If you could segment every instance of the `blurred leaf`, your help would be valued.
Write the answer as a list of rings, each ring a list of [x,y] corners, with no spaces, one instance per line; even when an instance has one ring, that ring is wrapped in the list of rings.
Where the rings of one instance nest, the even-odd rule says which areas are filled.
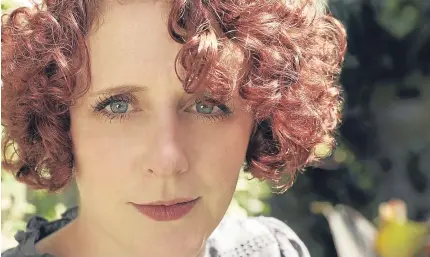
[[[391,34],[395,37],[400,39],[404,37],[417,27],[419,15],[419,10],[414,6],[410,5],[402,6],[400,0],[386,0],[382,11],[380,15],[378,15],[378,23],[384,28]]]
[[[236,216],[243,216],[243,212],[247,212],[247,216],[268,215],[270,214],[270,207],[264,200],[268,198],[272,195],[270,187],[268,183],[260,181],[257,179],[253,178],[251,174],[242,171],[239,175],[239,178],[232,202],[230,205],[228,213]],[[235,214],[234,212],[238,212]]]

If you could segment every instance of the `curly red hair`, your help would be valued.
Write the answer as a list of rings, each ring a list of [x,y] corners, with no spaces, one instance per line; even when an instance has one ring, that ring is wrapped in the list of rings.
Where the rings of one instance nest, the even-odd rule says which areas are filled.
[[[287,0],[283,1],[261,0],[250,1],[240,0],[172,0],[167,29],[173,39],[184,45],[174,61],[186,71],[184,77],[178,76],[187,92],[195,92],[205,85],[205,89],[220,99],[228,95],[231,88],[226,73],[228,66],[220,61],[222,51],[228,43],[232,43],[243,52],[243,72],[238,85],[240,96],[247,100],[255,116],[255,128],[251,137],[246,157],[246,171],[250,171],[256,178],[273,180],[285,188],[289,188],[298,170],[319,159],[314,150],[318,144],[334,145],[334,132],[340,121],[340,109],[342,101],[338,79],[346,48],[346,37],[344,27],[327,12],[322,0]],[[69,108],[78,96],[87,90],[90,83],[89,55],[86,40],[89,31],[97,26],[103,7],[102,0],[48,0],[43,5],[32,8],[19,8],[2,17],[2,100],[1,105],[2,123],[5,129],[2,140],[3,156],[2,164],[5,169],[14,173],[18,179],[33,187],[54,190],[62,189],[71,180],[73,163],[72,141],[69,134],[70,124]],[[87,83],[83,92],[77,90],[77,82],[82,76]],[[283,182],[284,174],[289,179]]]

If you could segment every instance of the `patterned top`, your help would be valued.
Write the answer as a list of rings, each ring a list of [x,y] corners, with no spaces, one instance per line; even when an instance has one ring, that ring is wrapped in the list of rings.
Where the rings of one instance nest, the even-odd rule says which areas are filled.
[[[241,219],[225,216],[221,222],[209,238],[206,245],[205,257],[311,257],[308,251],[303,243],[293,231],[284,223],[277,219],[263,216]],[[56,257],[49,254],[41,254],[36,252],[35,243],[52,233],[58,230],[74,219],[78,213],[77,207],[67,210],[63,215],[61,219],[50,222],[43,218],[36,216],[32,217],[28,223],[26,231],[20,231],[16,234],[15,238],[19,243],[17,247],[5,251],[1,256],[4,257]]]

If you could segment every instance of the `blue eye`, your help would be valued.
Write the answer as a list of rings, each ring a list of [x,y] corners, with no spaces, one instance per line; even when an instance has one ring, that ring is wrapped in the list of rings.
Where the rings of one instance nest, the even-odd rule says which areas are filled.
[[[213,112],[214,108],[214,106],[212,106],[205,104],[201,102],[197,102],[196,105],[196,110],[198,113],[205,114],[211,114]]]
[[[228,117],[232,115],[232,110],[224,104],[218,104],[213,101],[215,103],[211,103],[212,99],[208,99],[208,101],[195,101],[195,103],[186,109],[187,112],[194,113],[197,117],[214,121],[222,119]]]
[[[108,106],[111,112],[114,113],[126,113],[128,111],[129,103],[125,101],[121,100],[119,101],[115,101],[111,102]]]
[[[95,105],[93,107],[95,112],[102,115],[107,118],[107,120],[111,121],[117,118],[120,120],[127,118],[132,114],[142,110],[137,107],[138,100],[133,95],[129,94],[119,94],[121,95],[116,95],[103,98],[99,98]]]

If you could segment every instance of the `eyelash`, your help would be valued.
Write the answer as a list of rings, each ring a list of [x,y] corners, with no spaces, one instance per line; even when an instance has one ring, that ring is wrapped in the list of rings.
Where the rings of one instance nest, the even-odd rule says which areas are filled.
[[[92,107],[95,113],[99,114],[103,116],[110,122],[116,119],[123,121],[129,118],[133,112],[139,111],[140,109],[135,110],[124,113],[117,114],[107,111],[106,112],[106,107],[114,102],[123,101],[129,104],[136,105],[137,101],[136,97],[134,95],[127,93],[122,94],[110,96],[99,97],[95,103]],[[194,112],[192,114],[197,118],[212,121],[219,121],[229,117],[234,113],[231,108],[224,104],[219,103],[212,99],[202,99],[194,98],[194,104],[186,108],[184,112],[191,112],[191,110],[194,105],[203,103],[203,104],[219,108],[222,112],[219,114],[214,114],[216,115],[208,114],[206,115]]]
[[[128,119],[132,113],[136,111],[136,110],[118,114],[113,113],[106,110],[105,108],[114,102],[123,101],[127,103],[128,104],[133,104],[137,103],[137,99],[133,95],[128,93],[124,93],[124,94],[115,95],[111,96],[107,96],[99,97],[93,106],[94,112],[103,116],[107,121],[111,122],[116,119],[120,121],[122,121]]]
[[[220,109],[222,113],[218,114],[209,114],[205,115],[197,112],[192,113],[196,118],[214,122],[223,120],[224,119],[230,117],[233,113],[232,109],[226,105],[218,102],[213,99],[206,98],[206,99],[197,98],[193,100],[194,104],[190,106],[185,109],[186,112],[190,112],[192,111],[190,109],[194,106],[198,104],[204,104],[212,107],[216,107]]]

